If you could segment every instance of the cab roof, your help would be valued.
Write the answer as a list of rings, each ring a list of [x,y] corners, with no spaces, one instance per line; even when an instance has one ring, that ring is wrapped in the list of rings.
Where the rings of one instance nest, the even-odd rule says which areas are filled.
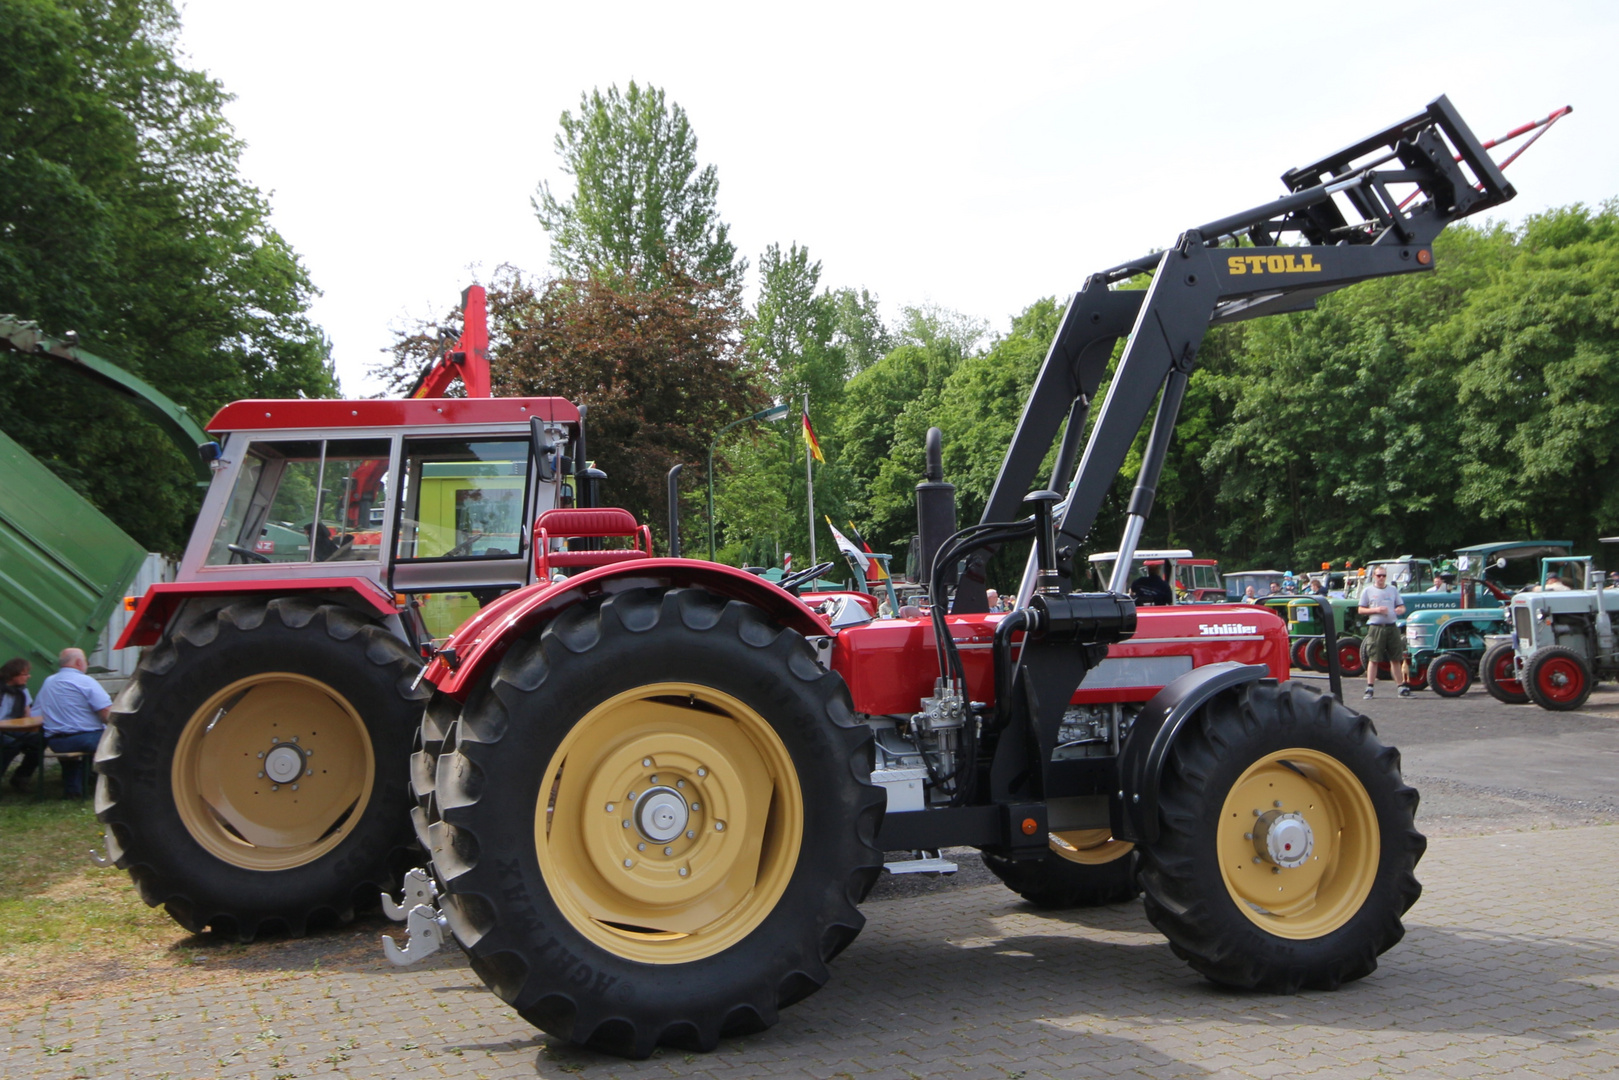
[[[241,400],[226,404],[205,426],[210,433],[291,429],[314,429],[486,424],[523,424],[536,415],[547,421],[578,423],[579,411],[573,403],[561,397],[512,397],[504,398],[441,398],[346,400],[337,399]]]

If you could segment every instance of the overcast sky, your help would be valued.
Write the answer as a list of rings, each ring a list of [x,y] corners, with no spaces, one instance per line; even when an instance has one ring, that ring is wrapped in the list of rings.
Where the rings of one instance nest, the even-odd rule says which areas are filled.
[[[275,221],[323,292],[312,313],[330,337],[346,393],[375,393],[363,374],[405,319],[442,316],[465,284],[507,262],[534,272],[548,266],[547,240],[528,203],[539,180],[569,191],[553,148],[558,116],[590,88],[637,81],[661,87],[690,114],[702,162],[718,166],[720,213],[751,262],[771,242],[804,244],[823,265],[823,284],[871,288],[892,317],[901,305],[932,302],[984,319],[997,331],[1037,297],[1071,294],[1089,272],[1172,243],[1179,230],[1281,195],[1280,173],[1403,118],[1446,92],[1482,140],[1571,103],[1576,111],[1508,170],[1521,196],[1503,209],[1512,221],[1547,207],[1619,196],[1618,3],[1327,4],[1242,2],[1002,4],[608,4],[462,0],[458,4],[335,0],[191,0],[183,5],[183,49],[238,98],[226,111],[246,144],[244,175],[271,195]]]

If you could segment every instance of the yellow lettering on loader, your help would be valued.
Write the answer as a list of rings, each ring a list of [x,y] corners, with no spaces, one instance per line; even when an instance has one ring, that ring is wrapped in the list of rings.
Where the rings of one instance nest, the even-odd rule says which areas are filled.
[[[1243,256],[1230,256],[1228,259],[1228,272],[1232,275],[1241,275],[1247,273]]]

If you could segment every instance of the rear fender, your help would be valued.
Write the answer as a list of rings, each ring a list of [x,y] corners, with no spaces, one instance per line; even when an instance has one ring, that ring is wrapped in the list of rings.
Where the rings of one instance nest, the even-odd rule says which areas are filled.
[[[760,608],[778,622],[808,637],[832,633],[825,620],[802,601],[756,575],[726,565],[697,560],[664,558],[598,567],[557,582],[539,583],[507,594],[486,606],[454,633],[426,669],[426,678],[439,690],[461,699],[515,641],[568,608],[595,597],[635,588],[698,587]]]
[[[1225,662],[1198,667],[1168,683],[1144,705],[1122,747],[1119,759],[1120,790],[1117,800],[1111,800],[1113,833],[1118,839],[1151,844],[1159,837],[1158,810],[1160,783],[1165,762],[1176,739],[1187,722],[1202,705],[1218,695],[1271,676],[1268,666]]]
[[[155,583],[136,601],[132,616],[114,648],[156,645],[173,618],[189,600],[216,601],[234,595],[329,595],[385,618],[396,616],[398,611],[391,596],[369,579],[358,577],[306,578],[305,579],[194,581]]]

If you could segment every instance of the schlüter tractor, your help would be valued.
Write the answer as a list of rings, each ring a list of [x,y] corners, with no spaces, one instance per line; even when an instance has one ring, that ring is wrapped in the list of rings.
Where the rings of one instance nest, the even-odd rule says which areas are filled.
[[[932,610],[917,618],[878,619],[850,596],[812,606],[755,576],[708,562],[656,558],[586,569],[565,580],[520,588],[483,607],[436,653],[425,674],[432,691],[411,770],[418,834],[431,862],[405,878],[409,938],[391,952],[406,962],[454,937],[486,984],[528,1021],[561,1038],[627,1056],[647,1056],[660,1043],[709,1050],[725,1035],[761,1030],[830,977],[828,965],[864,924],[858,905],[884,866],[884,853],[975,846],[1005,883],[1037,903],[1074,906],[1144,894],[1147,916],[1195,970],[1224,986],[1278,992],[1334,987],[1369,974],[1403,934],[1402,916],[1421,892],[1413,871],[1426,843],[1413,825],[1418,794],[1401,780],[1398,754],[1336,696],[1290,681],[1285,626],[1275,613],[1243,605],[1136,609],[1125,590],[1183,396],[1208,327],[1311,307],[1317,297],[1366,279],[1432,269],[1434,239],[1449,222],[1504,204],[1514,190],[1444,97],[1414,116],[1284,176],[1286,196],[1185,232],[1165,250],[1092,275],[1071,301],[1026,404],[979,525],[957,530],[948,484],[921,484],[917,517]],[[1107,591],[1073,592],[1085,571],[1081,548],[1154,402],[1157,406]],[[988,614],[982,566],[996,547],[1031,544],[1012,612]],[[1088,412],[1120,339],[1126,342],[1086,438]],[[1049,491],[1037,470],[1057,443]],[[1145,291],[1116,287],[1150,273]]]
[[[433,645],[495,596],[536,582],[532,527],[576,485],[588,499],[595,476],[585,460],[580,409],[558,398],[489,398],[483,289],[475,286],[464,296],[465,332],[417,386],[420,394],[439,394],[459,375],[474,397],[448,399],[240,401],[224,407],[207,425],[223,442],[205,446],[214,474],[176,580],[147,590],[118,646],[146,646],[136,676],[115,703],[98,755],[97,815],[105,825],[108,856],[129,871],[143,898],[192,930],[212,928],[250,940],[262,930],[302,933],[311,922],[347,918],[420,858],[410,821],[409,764],[428,691],[419,676]],[[622,557],[623,551],[553,553],[552,559]]]
[[[1619,648],[1616,644],[1614,624],[1619,615],[1619,589],[1608,587],[1603,574],[1589,557],[1544,559],[1540,591],[1524,591],[1512,596],[1510,607],[1514,674],[1521,693],[1541,708],[1554,711],[1572,711],[1584,705],[1596,682],[1619,680]],[[1602,538],[1602,543],[1619,543],[1619,537]]]

